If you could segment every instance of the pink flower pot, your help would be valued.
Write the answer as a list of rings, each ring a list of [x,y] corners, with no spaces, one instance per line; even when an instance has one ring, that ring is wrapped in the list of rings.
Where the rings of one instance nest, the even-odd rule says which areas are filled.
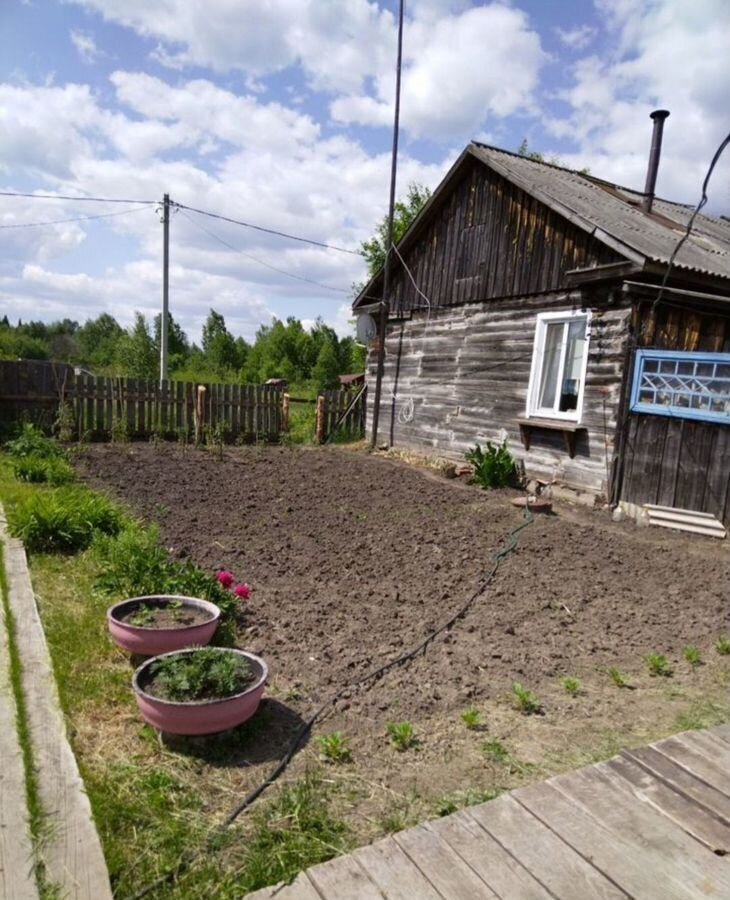
[[[207,645],[214,635],[219,623],[220,610],[215,604],[202,599],[173,595],[151,595],[128,599],[112,606],[107,612],[107,619],[110,636],[117,645],[134,654],[149,656],[180,650],[190,647]],[[164,627],[137,625],[122,621],[124,617],[143,604],[150,607],[167,605],[172,601],[181,601],[183,609],[197,609],[209,615],[209,619],[201,624]]]
[[[258,707],[263,694],[268,675],[267,665],[259,656],[240,650],[231,648],[216,648],[217,652],[240,654],[246,658],[256,677],[252,684],[241,693],[221,699],[190,701],[172,701],[159,698],[147,693],[145,689],[152,677],[151,668],[159,656],[148,660],[135,671],[133,685],[138,706],[145,721],[160,731],[178,735],[206,735],[225,731],[243,723],[253,716]],[[188,649],[164,656],[179,655],[196,651]]]

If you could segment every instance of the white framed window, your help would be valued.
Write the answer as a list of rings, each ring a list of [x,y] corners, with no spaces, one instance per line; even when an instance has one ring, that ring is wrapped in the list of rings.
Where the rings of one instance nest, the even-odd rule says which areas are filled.
[[[590,337],[590,311],[572,312],[562,312],[538,313],[526,412],[528,417],[558,419],[579,422],[581,417]]]

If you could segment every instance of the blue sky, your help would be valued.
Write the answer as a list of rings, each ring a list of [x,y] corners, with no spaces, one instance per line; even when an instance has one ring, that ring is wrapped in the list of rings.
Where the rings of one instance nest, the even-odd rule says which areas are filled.
[[[3,0],[0,11],[0,190],[157,199],[166,191],[181,203],[346,247],[356,248],[385,211],[388,184],[396,4],[363,0],[206,0]],[[730,11],[725,0],[518,0],[490,3],[461,0],[412,0],[407,4],[399,186],[415,180],[434,187],[470,137],[515,150],[525,136],[532,147],[619,183],[642,187],[650,135],[649,112],[659,105],[671,109],[657,191],[663,196],[694,203],[710,156],[728,129],[730,84]],[[136,309],[155,314],[161,293],[161,226],[154,206],[127,213],[125,206],[0,198],[0,225],[15,225],[110,212],[125,213],[108,219],[0,230],[0,311],[15,319],[73,317],[81,320],[108,310],[128,325]],[[180,212],[172,221],[171,310],[195,338],[210,306],[224,314],[233,332],[249,337],[272,316],[321,317],[346,332],[350,285],[364,274],[358,257],[298,244]],[[730,211],[730,167],[725,159],[714,176],[711,199],[714,212]],[[328,286],[322,287],[275,272],[261,263]]]

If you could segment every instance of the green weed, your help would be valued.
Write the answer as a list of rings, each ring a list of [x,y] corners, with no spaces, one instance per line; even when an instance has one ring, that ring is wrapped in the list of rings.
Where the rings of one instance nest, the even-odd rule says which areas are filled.
[[[565,691],[572,697],[576,697],[581,691],[582,686],[580,680],[574,677],[567,676],[561,679],[561,683]]]
[[[29,483],[45,483],[56,486],[72,483],[75,479],[75,473],[72,467],[63,459],[59,457],[41,457],[34,455],[29,455],[18,459],[14,462],[13,467],[14,474],[17,479]]]
[[[519,683],[515,682],[512,687],[512,692],[515,704],[520,711],[526,715],[540,714],[543,710],[542,705],[536,695],[532,691],[525,688]]]
[[[723,655],[730,655],[730,638],[722,634],[718,639],[716,645],[716,650],[718,654]]]
[[[124,518],[120,509],[107,498],[80,487],[63,487],[47,492],[34,494],[9,509],[8,514],[9,529],[12,535],[22,540],[29,552],[48,552],[75,553],[88,547],[96,533],[111,535],[117,534],[123,528]]]
[[[665,677],[669,677],[674,673],[666,657],[661,654],[648,654],[644,659],[647,666],[652,677],[660,676]]]
[[[696,668],[702,664],[701,652],[695,645],[688,645],[683,648],[682,654],[685,660],[692,668]]]
[[[65,451],[54,441],[46,437],[38,427],[26,421],[22,427],[19,436],[5,444],[5,449],[10,455],[17,459],[33,456],[39,458],[65,458]]]
[[[352,761],[352,755],[349,747],[347,738],[340,732],[334,732],[330,734],[318,737],[317,740],[321,753],[321,757],[326,761],[332,763],[344,763]]]
[[[477,730],[481,724],[481,714],[476,708],[471,708],[461,712],[461,718],[467,729],[472,730]]]
[[[483,489],[513,486],[518,486],[521,480],[519,469],[508,448],[506,439],[502,445],[497,446],[488,441],[485,450],[478,444],[465,453],[465,460],[474,467],[474,474],[471,481],[480,485]]]
[[[496,763],[506,763],[509,759],[510,755],[505,745],[497,739],[493,739],[482,744],[481,749],[486,758],[491,762]]]
[[[399,752],[403,752],[417,745],[418,740],[414,729],[411,723],[407,722],[393,723],[387,723],[387,732],[390,737],[393,744]]]
[[[629,678],[618,669],[612,666],[608,671],[609,676],[615,685],[620,688],[627,688],[631,687]]]

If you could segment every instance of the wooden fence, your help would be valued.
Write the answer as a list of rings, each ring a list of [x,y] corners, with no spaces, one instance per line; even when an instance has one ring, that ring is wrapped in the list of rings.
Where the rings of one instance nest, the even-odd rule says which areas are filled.
[[[283,391],[279,386],[262,385],[200,384],[170,381],[162,383],[138,379],[94,376],[86,373],[76,374],[71,366],[36,362],[0,362],[0,418],[6,428],[19,421],[30,420],[49,431],[62,422],[68,437],[89,440],[102,440],[113,438],[143,439],[151,437],[222,441],[278,440],[283,429],[282,402]]]
[[[336,436],[333,431],[351,438],[361,438],[365,436],[366,391],[364,387],[356,391],[336,389],[321,391],[317,399],[316,422],[316,438],[318,443],[322,443]]]

